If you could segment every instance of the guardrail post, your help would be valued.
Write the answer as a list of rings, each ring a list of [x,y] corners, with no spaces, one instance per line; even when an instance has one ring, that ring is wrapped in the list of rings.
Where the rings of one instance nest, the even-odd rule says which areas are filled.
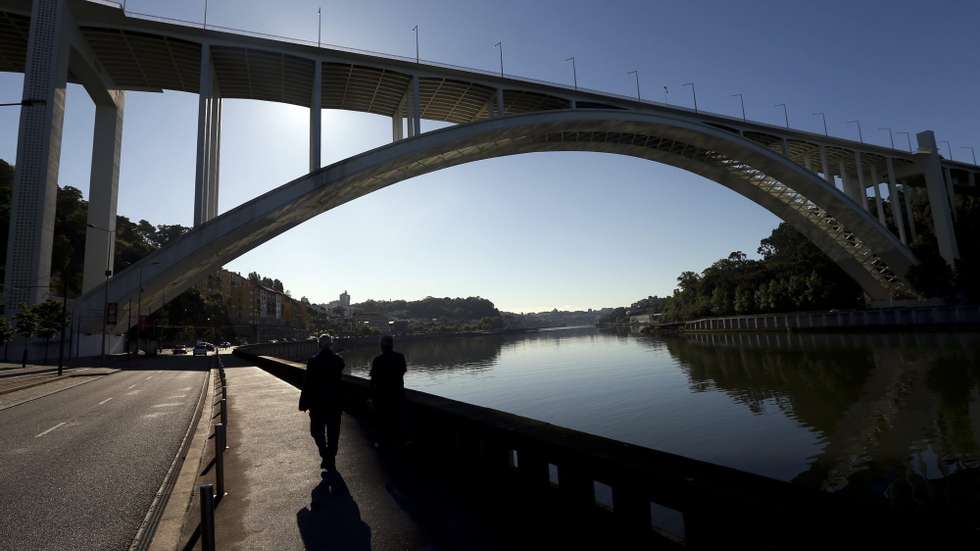
[[[222,397],[220,401],[220,414],[221,424],[226,427],[228,426],[227,403],[227,397]]]
[[[224,471],[224,463],[223,459],[227,443],[226,427],[222,424],[215,425],[215,462],[217,489],[217,499],[220,501],[225,494]]]
[[[215,551],[215,539],[214,510],[215,502],[212,484],[204,484],[199,486],[200,504],[201,547],[202,551]]]

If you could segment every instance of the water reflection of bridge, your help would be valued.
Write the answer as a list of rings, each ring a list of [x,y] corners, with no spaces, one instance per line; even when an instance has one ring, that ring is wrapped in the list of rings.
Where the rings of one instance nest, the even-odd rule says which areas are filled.
[[[758,414],[769,402],[822,435],[826,442],[823,450],[794,481],[812,487],[852,494],[863,499],[881,501],[898,508],[924,508],[960,516],[977,509],[970,495],[979,495],[980,481],[980,333],[871,334],[736,334],[694,334],[666,341],[669,351],[687,372],[694,386],[719,389]]]

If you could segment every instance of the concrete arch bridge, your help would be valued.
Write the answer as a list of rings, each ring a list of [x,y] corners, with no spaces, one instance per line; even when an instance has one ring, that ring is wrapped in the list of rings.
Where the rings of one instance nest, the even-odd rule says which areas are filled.
[[[101,319],[105,258],[112,252],[125,91],[180,90],[199,94],[197,159],[193,231],[112,278],[108,301],[120,304],[117,333],[125,329],[129,302],[135,304],[142,276],[144,314],[241,254],[316,215],[382,187],[443,168],[487,158],[541,151],[594,151],[628,155],[668,164],[706,177],[758,203],[801,231],[857,281],[872,300],[883,301],[913,297],[905,276],[917,262],[907,245],[918,233],[907,206],[910,195],[927,194],[940,252],[949,263],[959,257],[950,204],[956,193],[976,193],[979,167],[941,158],[932,131],[918,133],[918,150],[905,151],[608,93],[390,56],[254,35],[125,12],[113,3],[78,0],[0,0],[0,71],[24,71],[24,99],[37,100],[22,108],[5,286],[5,304],[43,301],[49,274],[65,82],[83,84],[96,105],[84,290],[75,310],[82,319]],[[218,216],[221,98],[247,98],[301,105],[310,109],[310,173]],[[392,117],[392,143],[321,169],[321,110],[326,108],[368,112]],[[422,133],[422,118],[457,125]],[[887,188],[892,216],[887,218],[881,205]],[[870,215],[870,204],[877,203],[876,216]]]

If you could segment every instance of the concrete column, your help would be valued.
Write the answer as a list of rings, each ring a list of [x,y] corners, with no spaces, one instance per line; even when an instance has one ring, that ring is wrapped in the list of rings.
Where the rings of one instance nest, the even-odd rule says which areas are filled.
[[[868,200],[866,191],[867,189],[864,178],[862,158],[860,152],[855,151],[855,160],[856,172],[860,194],[861,204],[865,211],[869,210]]]
[[[208,135],[208,181],[206,199],[206,215],[205,222],[217,216],[219,180],[220,133],[222,102],[221,98],[216,95],[210,100],[210,111]]]
[[[902,189],[905,200],[904,201],[904,210],[908,221],[910,242],[916,241],[917,237],[917,232],[913,214],[912,201],[914,192],[913,188],[905,183],[902,184]]]
[[[839,163],[839,169],[841,177],[842,185],[846,194],[857,203],[861,205],[861,193],[863,190],[859,188],[855,180],[847,174],[846,165],[842,159]]]
[[[198,124],[194,214],[194,227],[198,226],[207,220],[207,212],[208,191],[210,175],[209,158],[210,149],[209,145],[211,117],[212,75],[210,48],[208,44],[201,44],[201,59]]]
[[[805,155],[804,158],[804,167],[809,171],[813,171],[813,170],[811,166],[811,161],[809,155]]]
[[[955,208],[955,198],[953,180],[950,168],[946,167],[943,170],[946,187],[950,205],[952,217],[955,222],[957,215]]]
[[[904,222],[901,210],[901,201],[898,194],[894,166],[894,161],[892,157],[888,157],[886,161],[888,174],[888,184],[890,196],[890,202],[893,218],[897,227],[900,239],[903,244],[907,244],[907,240]]]
[[[831,187],[836,187],[833,176],[830,172],[829,163],[825,145],[820,145],[821,168],[823,173],[824,178]]]
[[[782,153],[784,157],[789,157],[789,150],[788,141],[785,137],[781,139],[782,145]]]
[[[871,163],[870,168],[873,190],[878,220],[881,225],[887,227],[887,225],[882,204],[879,187],[880,179],[878,176],[877,169],[875,165]]]
[[[114,271],[114,253],[121,141],[122,135],[124,103],[124,91],[114,91],[110,94],[117,100],[114,105],[96,105],[88,207],[87,223],[102,229],[87,227],[86,234],[82,291],[87,292],[105,281],[107,265]]]
[[[69,55],[69,33],[65,30],[71,19],[66,0],[34,0],[32,7],[26,54],[22,98],[44,102],[21,107],[19,124],[14,185],[12,192],[4,285],[5,314],[15,314],[20,303],[33,304],[46,300],[49,291],[51,262],[67,71]]]
[[[931,130],[917,133],[918,149],[916,156],[916,161],[925,178],[931,213],[940,254],[950,266],[954,266],[959,254],[952,214],[952,210],[947,186],[944,181],[941,159],[937,151],[934,134]]]
[[[419,78],[414,74],[411,79],[408,106],[409,104],[410,136],[418,136],[421,132],[421,121],[419,83]]]
[[[505,112],[504,95],[504,91],[498,88],[496,92],[497,111],[498,115],[496,116],[504,116]]]
[[[310,172],[318,170],[321,166],[321,117],[322,113],[321,102],[322,70],[322,65],[320,61],[314,61],[314,72],[310,112],[310,137],[309,168]]]
[[[392,115],[392,141],[398,141],[403,139],[403,118],[400,112],[396,112],[396,113]]]

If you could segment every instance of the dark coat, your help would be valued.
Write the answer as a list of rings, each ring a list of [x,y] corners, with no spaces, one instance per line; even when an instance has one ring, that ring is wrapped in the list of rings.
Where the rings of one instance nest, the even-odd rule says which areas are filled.
[[[373,359],[370,372],[371,384],[376,400],[396,399],[402,396],[404,385],[404,375],[407,370],[405,357],[401,353],[393,351],[384,352]]]
[[[299,411],[324,411],[332,409],[341,410],[341,377],[345,364],[341,357],[329,350],[322,350],[308,361],[299,403]]]

